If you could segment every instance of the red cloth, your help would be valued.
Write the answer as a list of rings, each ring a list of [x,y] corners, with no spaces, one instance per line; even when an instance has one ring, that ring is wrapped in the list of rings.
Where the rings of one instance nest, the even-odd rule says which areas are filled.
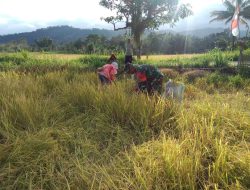
[[[136,72],[136,74],[135,74],[138,81],[139,82],[143,82],[147,81],[147,78],[145,73],[141,72]]]
[[[101,71],[98,73],[106,77],[108,80],[113,81],[115,80],[115,76],[117,73],[117,69],[111,64],[106,64],[102,67],[102,71]]]

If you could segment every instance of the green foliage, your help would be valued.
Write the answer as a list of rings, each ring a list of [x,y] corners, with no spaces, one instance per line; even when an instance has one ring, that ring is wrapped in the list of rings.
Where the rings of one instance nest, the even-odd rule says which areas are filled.
[[[14,64],[19,65],[23,63],[26,63],[28,59],[28,56],[23,55],[26,53],[17,53],[15,54],[1,54],[0,57],[0,63],[3,62],[10,62]]]
[[[220,73],[216,72],[214,73],[213,73],[209,76],[207,80],[209,84],[210,83],[211,83],[217,86],[221,85],[222,87],[222,84],[228,82],[228,77],[225,75],[221,75]]]
[[[87,64],[90,69],[95,69],[102,66],[107,63],[107,62],[109,58],[109,56],[96,55],[94,54],[92,55],[88,55],[84,56],[78,60],[77,61],[82,64]],[[121,66],[123,65],[124,61],[124,56],[120,55],[116,55],[118,64]]]
[[[214,66],[218,68],[225,67],[229,66],[228,65],[228,60],[226,56],[224,55],[222,51],[216,48],[211,51],[210,52],[210,53],[212,57],[214,62]]]
[[[230,32],[229,30],[225,30],[222,32],[208,35],[204,37],[198,37],[194,34],[186,35],[171,33],[170,32],[166,33],[162,33],[152,32],[144,37],[143,39],[142,48],[142,52],[145,54],[174,54],[193,53],[197,53],[206,52],[213,49],[217,47],[218,48],[224,51],[229,49],[231,40],[229,37]],[[223,41],[224,45],[223,45],[218,42]]]
[[[9,40],[8,40],[4,43],[3,41],[0,45],[0,52],[14,52],[27,51],[31,50],[31,48],[27,41],[28,40],[24,37],[19,37],[18,40],[14,39],[11,39],[11,38],[15,36],[15,33],[13,36],[12,34]],[[1,37],[3,38],[9,36],[7,35],[5,36]],[[0,36],[0,40],[1,42],[1,38]]]
[[[227,24],[232,18],[235,12],[236,6],[234,1],[226,0],[223,3],[223,4],[226,8],[226,10],[218,11],[212,11],[211,13],[211,17],[215,17],[209,22],[218,21],[225,21],[225,24]],[[247,0],[236,0],[238,7],[239,5],[240,10],[241,22],[247,25],[247,20],[249,20],[250,18],[249,12],[250,6],[250,2]]]
[[[39,68],[42,71],[51,70],[49,71],[63,70],[64,68],[68,68],[77,69],[78,66],[87,69],[93,70],[107,63],[109,55],[99,55],[95,54],[89,55],[69,55],[77,58],[69,59],[59,59],[55,58],[62,54],[57,55],[50,53],[37,54],[24,51],[17,53],[8,53],[0,54],[0,69],[3,70],[15,70],[15,69],[24,71],[25,70],[29,71],[36,70],[39,72]],[[230,64],[230,68],[228,63],[235,55],[239,55],[237,51],[231,52],[222,52],[217,49],[205,54],[195,54],[191,56],[186,57],[182,56],[159,56],[159,58],[156,56],[149,56],[149,59],[138,60],[134,60],[133,63],[144,64],[151,64],[155,65],[159,67],[177,68],[211,68],[211,69],[215,67],[219,69],[228,73],[235,73],[236,71],[232,66],[236,63]],[[124,64],[124,54],[117,54],[118,63],[121,69],[123,68]],[[249,77],[248,69],[244,68],[239,68],[239,74],[245,77]],[[249,51],[247,49],[244,54],[248,55]],[[61,56],[67,56],[66,54]]]
[[[143,31],[147,28],[157,28],[163,24],[169,24],[174,23],[192,14],[192,12],[189,5],[185,4],[179,4],[179,0],[171,1],[165,1],[167,0],[159,1],[144,1],[136,0],[128,1],[124,0],[120,2],[116,2],[107,0],[101,0],[99,4],[108,9],[112,10],[116,10],[116,15],[104,18],[105,21],[109,23],[114,23],[117,21],[126,21],[126,27],[132,27],[132,33],[135,33]],[[138,28],[136,32],[137,25],[141,25],[142,28]],[[142,23],[145,23],[143,27]],[[155,14],[152,13],[155,12]],[[138,19],[141,18],[141,20]]]
[[[206,78],[206,80],[208,84],[212,84],[215,88],[218,88],[226,90],[232,90],[232,88],[241,89],[248,88],[249,84],[250,84],[250,80],[242,77],[241,75],[229,76],[224,74],[218,73],[220,72],[216,72],[211,74]]]
[[[244,87],[244,79],[239,75],[235,75],[237,76],[230,77],[229,80],[229,86],[230,84],[236,88],[240,88],[239,89]]]
[[[125,44],[125,40],[124,31],[118,31],[94,29],[91,30],[87,29],[86,30],[73,28],[65,26],[59,27],[51,27],[33,32],[29,35],[23,34],[17,34],[4,36],[0,37],[0,52],[19,52],[23,50],[34,51],[51,51],[80,54],[82,53],[87,54],[110,54],[111,52],[118,53],[124,52]],[[170,33],[154,32],[146,33],[142,38],[141,51],[143,55],[156,54],[171,54],[194,53],[206,52],[216,47],[222,50],[231,50],[230,44],[231,40],[230,35],[230,30],[225,30],[222,32],[216,33],[205,36],[206,33],[198,37],[192,33],[188,36],[180,34]],[[53,44],[49,48],[47,45],[43,48],[36,45],[34,40],[41,41],[44,36],[47,36],[47,40],[52,40]],[[235,50],[236,53],[233,56],[231,51],[229,60],[237,61],[239,56]],[[205,31],[194,31],[197,33],[201,34]],[[248,38],[245,38],[246,43],[246,47],[250,47],[247,44]]]
[[[53,40],[47,37],[44,37],[44,38],[36,40],[35,43],[38,49],[38,51],[52,51],[54,44],[53,45]]]
[[[183,19],[191,15],[192,13],[191,9],[189,4],[184,4],[179,2],[179,0],[174,0],[170,1],[166,0],[157,1],[151,0],[147,1],[135,0],[128,1],[126,0],[116,1],[104,0],[100,0],[100,5],[112,11],[115,10],[116,14],[102,19],[109,23],[113,24],[115,30],[130,28],[136,47],[137,51],[136,52],[139,59],[141,55],[141,37],[146,29],[155,29],[159,27],[164,24],[168,24],[172,25],[181,19]],[[121,23],[122,21],[126,24],[120,28],[117,28],[116,23]]]
[[[240,66],[238,69],[239,74],[244,77],[249,78],[250,78],[250,68],[247,66]]]

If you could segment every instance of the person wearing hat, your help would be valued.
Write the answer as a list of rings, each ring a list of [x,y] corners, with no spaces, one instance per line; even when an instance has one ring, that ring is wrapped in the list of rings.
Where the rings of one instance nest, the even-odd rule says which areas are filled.
[[[117,75],[118,67],[118,63],[116,61],[116,56],[113,54],[112,53],[109,59],[108,58],[108,63],[101,67],[97,69],[98,75],[102,85],[109,84],[111,84],[115,79],[116,73]]]
[[[137,85],[136,86],[136,91],[142,92],[146,92],[151,95],[152,94],[157,93],[161,93],[163,80],[163,75],[156,67],[152,65],[148,65],[144,64],[144,65],[131,64],[127,64],[125,68],[125,72],[126,72],[129,74],[134,74],[136,81]]]

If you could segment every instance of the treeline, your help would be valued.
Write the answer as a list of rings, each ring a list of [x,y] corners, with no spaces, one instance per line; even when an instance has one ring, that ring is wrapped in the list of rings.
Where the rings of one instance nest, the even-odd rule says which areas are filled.
[[[230,31],[226,30],[223,32],[209,35],[205,37],[200,38],[193,36],[187,36],[176,33],[165,33],[153,32],[149,33],[143,37],[142,42],[142,54],[170,54],[193,53],[199,53],[206,52],[215,48],[218,48],[222,50],[228,50],[232,49],[232,37]],[[8,43],[0,45],[0,51],[4,51],[13,52],[24,50],[33,51],[52,51],[66,53],[73,53],[96,54],[109,54],[110,52],[114,52],[119,53],[124,52],[125,46],[126,37],[123,35],[117,36],[110,38],[103,36],[95,34],[91,34],[84,38],[80,38],[72,42],[66,43],[58,43],[54,42],[51,38],[46,37],[36,40],[33,44],[28,44],[26,40],[22,39]],[[250,48],[250,38],[245,38],[246,46]]]
[[[237,46],[234,39],[233,39],[230,30],[225,30],[220,33],[211,34],[205,37],[201,38],[193,36],[187,36],[179,34],[167,33],[159,34],[155,33],[151,33],[145,37],[143,42],[142,51],[145,54],[169,54],[192,53],[200,53],[207,52],[215,48],[223,50],[232,50],[233,46]],[[250,47],[250,38],[245,38],[241,39],[246,42],[246,47]],[[234,45],[232,44],[234,40]]]
[[[95,34],[91,34],[84,38],[80,38],[72,42],[66,43],[57,43],[50,38],[46,37],[37,40],[36,39],[34,43],[30,44],[24,39],[22,39],[3,44],[0,44],[0,51],[3,52],[16,52],[24,50],[37,52],[38,51],[43,51],[47,52],[51,51],[65,53],[73,53],[96,54],[108,54],[111,52],[115,52],[119,53],[124,51],[124,44],[125,38],[122,36],[113,37],[109,39],[104,36],[99,35]]]

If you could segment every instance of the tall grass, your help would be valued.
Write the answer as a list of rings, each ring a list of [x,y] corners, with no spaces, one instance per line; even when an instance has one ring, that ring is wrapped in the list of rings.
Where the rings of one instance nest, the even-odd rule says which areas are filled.
[[[175,124],[175,110],[171,104],[162,101],[156,97],[151,99],[144,95],[131,95],[132,86],[130,81],[117,83],[116,85],[105,88],[97,85],[97,79],[96,75],[91,73],[80,74],[65,72],[48,73],[43,75],[23,74],[18,74],[13,72],[1,74],[0,81],[2,88],[0,94],[1,114],[0,112],[1,124],[0,133],[1,187],[13,189],[42,188],[48,189],[53,188],[61,189],[65,187],[65,182],[70,181],[68,185],[72,187],[77,187],[84,182],[75,164],[79,161],[89,163],[102,163],[109,162],[112,156],[131,147],[134,144],[140,144],[158,135],[161,129],[173,134]]]
[[[104,87],[100,85],[95,73],[69,66],[62,69],[49,69],[49,64],[41,73],[39,69],[33,70],[31,65],[24,70],[0,72],[0,189],[135,189],[145,189],[149,190],[162,189],[250,189],[250,117],[249,80],[236,76],[230,77],[222,76],[218,73],[210,74],[189,83],[181,76],[176,77],[186,82],[185,98],[182,105],[159,97],[149,97],[143,94],[133,93],[134,81],[128,79],[118,81],[113,85]]]
[[[245,95],[241,93],[237,94],[233,100],[231,95],[204,95],[203,91],[195,101],[185,103],[178,116],[177,126],[182,135],[175,139],[163,132],[159,138],[147,142],[139,146],[134,146],[131,150],[120,155],[107,167],[106,165],[98,168],[101,172],[99,178],[96,178],[94,183],[96,190],[101,184],[101,189],[109,188],[114,189],[249,189],[250,171],[250,166],[249,162],[250,156],[249,146],[250,138],[250,133],[249,100],[245,99]],[[225,103],[230,102],[231,104]]]
[[[90,55],[77,55],[55,54],[43,54],[24,52],[18,53],[0,53],[0,70],[9,70],[14,68],[23,67],[27,67],[31,65],[45,65],[48,67],[51,65],[55,65],[59,66],[66,65],[83,65],[87,66],[91,69],[94,69],[103,65],[107,62],[109,56],[105,55],[98,55],[94,54]],[[143,64],[153,64],[159,67],[188,68],[211,68],[215,67],[218,68],[231,66],[232,61],[237,62],[239,55],[239,51],[223,52],[218,49],[213,50],[203,54],[183,55],[149,56],[148,60],[144,58],[141,60],[134,60],[134,63]],[[117,55],[118,62],[122,67],[124,64],[124,55]],[[249,50],[245,50],[244,53],[245,57],[249,56]]]

